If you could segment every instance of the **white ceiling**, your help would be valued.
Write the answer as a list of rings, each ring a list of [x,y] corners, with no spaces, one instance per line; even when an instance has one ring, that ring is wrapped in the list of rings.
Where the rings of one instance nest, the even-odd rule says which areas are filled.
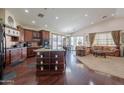
[[[29,10],[29,13],[25,13],[25,9],[23,8],[12,8],[10,9],[6,9],[8,10],[14,15],[17,21],[21,24],[26,27],[33,28],[38,30],[39,29],[45,29],[51,31],[61,32],[66,34],[67,33],[71,33],[77,31],[93,24],[90,24],[93,22],[94,24],[99,22],[102,21],[103,21],[102,17],[104,16],[108,16],[107,17],[106,19],[103,19],[106,20],[110,18],[112,17],[112,14],[115,14],[117,9],[113,8],[46,8],[48,9],[40,8],[30,8],[26,10]],[[39,18],[37,17],[38,13],[40,13],[44,14],[44,16],[43,18]],[[35,20],[36,23],[34,24],[32,24],[32,20]],[[60,18],[56,20],[56,16]],[[89,16],[85,16],[86,13]],[[48,27],[45,27],[46,23]]]

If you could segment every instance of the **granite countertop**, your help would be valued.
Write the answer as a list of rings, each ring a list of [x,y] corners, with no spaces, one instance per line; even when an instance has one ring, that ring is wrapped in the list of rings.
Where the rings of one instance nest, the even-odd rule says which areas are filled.
[[[63,48],[59,49],[49,49],[42,48],[34,50],[34,52],[38,52],[45,51],[65,51]]]
[[[24,48],[28,48],[26,47],[9,47],[5,49],[13,49]]]

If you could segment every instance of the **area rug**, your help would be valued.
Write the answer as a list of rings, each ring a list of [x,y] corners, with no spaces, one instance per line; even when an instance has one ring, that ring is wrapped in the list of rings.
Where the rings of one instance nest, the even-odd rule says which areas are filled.
[[[88,56],[81,57],[77,56],[77,59],[84,64],[89,68],[93,70],[109,74],[117,77],[122,78],[124,79],[124,57],[113,57],[107,56],[106,58],[100,57],[95,57],[92,55],[86,55]]]

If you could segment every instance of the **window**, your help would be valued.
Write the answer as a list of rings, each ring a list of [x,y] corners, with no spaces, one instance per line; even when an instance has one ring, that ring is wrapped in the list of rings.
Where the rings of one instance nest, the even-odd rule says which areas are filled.
[[[51,38],[52,42],[51,40],[52,44],[52,48],[54,49],[58,48],[62,48],[63,46],[63,40],[64,36],[56,34],[52,34],[52,40]]]
[[[79,36],[81,37],[77,37],[77,44],[75,45],[83,45],[84,42],[82,41],[84,41],[83,38],[84,37]]]
[[[75,37],[71,37],[71,45],[77,45],[75,46],[79,45],[83,45],[84,42],[83,37],[84,36],[79,36]]]
[[[71,42],[70,40],[72,48],[73,49],[75,49],[75,47],[80,45],[84,45],[84,40],[83,36],[74,36],[76,37],[71,37]]]
[[[111,32],[106,32],[108,33],[100,33],[96,34],[94,42],[93,46],[94,45],[104,45],[104,46],[108,45],[112,46],[110,45],[115,45],[112,37]]]

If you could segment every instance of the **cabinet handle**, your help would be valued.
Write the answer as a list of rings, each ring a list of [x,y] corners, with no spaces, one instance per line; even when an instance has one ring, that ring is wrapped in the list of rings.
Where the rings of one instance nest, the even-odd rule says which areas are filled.
[[[58,69],[57,65],[56,67],[55,65],[55,71],[59,70]]]
[[[38,52],[37,55],[40,55],[40,52]]]
[[[43,71],[43,67],[41,67],[41,71]]]
[[[39,62],[42,64],[43,64],[43,61]]]
[[[58,64],[58,61],[56,61],[56,64]]]
[[[58,55],[55,55],[55,58],[58,58]]]
[[[41,55],[41,58],[43,58],[43,55]]]

